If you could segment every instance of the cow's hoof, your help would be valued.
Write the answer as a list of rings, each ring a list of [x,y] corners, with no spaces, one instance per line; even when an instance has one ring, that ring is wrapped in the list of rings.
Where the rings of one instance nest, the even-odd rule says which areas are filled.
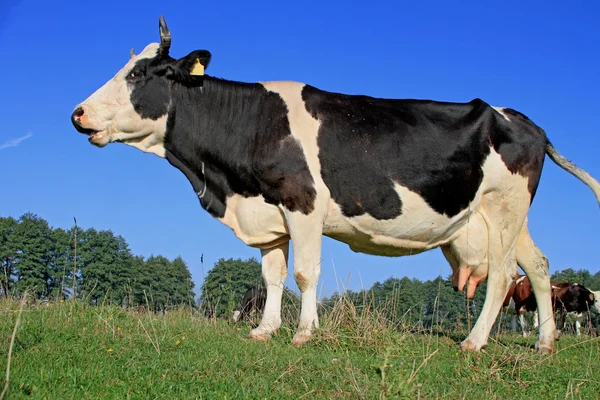
[[[251,340],[262,342],[266,342],[270,340],[271,336],[269,333],[263,332],[256,332],[252,330],[249,336]]]
[[[535,344],[535,348],[540,355],[547,355],[551,354],[555,352],[555,348],[553,345],[541,344],[539,342]]]
[[[466,339],[466,340],[460,343],[459,347],[461,351],[474,351],[478,352],[479,351],[483,348],[487,347],[487,344],[479,345],[473,342],[472,340]]]
[[[300,347],[306,343],[311,340],[311,335],[307,334],[305,334],[297,333],[294,337],[291,343],[294,346]]]

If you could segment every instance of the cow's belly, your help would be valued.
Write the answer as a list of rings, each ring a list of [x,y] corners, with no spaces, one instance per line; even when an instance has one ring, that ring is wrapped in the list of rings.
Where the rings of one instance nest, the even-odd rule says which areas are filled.
[[[375,255],[394,256],[416,254],[446,244],[459,234],[460,228],[466,224],[470,215],[475,211],[481,201],[481,192],[478,192],[468,208],[450,218],[435,211],[428,205],[422,197],[397,183],[396,190],[402,201],[402,214],[394,219],[379,220],[367,214],[354,217],[347,217],[342,214],[340,206],[331,199],[324,229],[324,234],[334,239],[347,243],[352,250]]]
[[[227,198],[226,203],[226,211],[224,217],[219,220],[232,229],[237,237],[249,246],[260,248],[270,248],[289,240],[289,236],[282,212],[278,207],[264,202],[263,196],[245,198],[237,194]]]

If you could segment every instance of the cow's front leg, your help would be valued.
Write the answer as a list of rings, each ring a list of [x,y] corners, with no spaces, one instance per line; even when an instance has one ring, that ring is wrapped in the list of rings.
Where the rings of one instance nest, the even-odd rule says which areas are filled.
[[[282,296],[284,285],[287,275],[287,267],[289,242],[287,241],[277,246],[269,249],[261,250],[262,258],[262,274],[267,290],[267,296],[263,315],[259,326],[251,331],[250,338],[255,340],[266,341],[278,330],[281,325],[281,308]]]
[[[294,277],[301,294],[301,311],[298,329],[292,341],[293,345],[299,346],[310,340],[314,328],[319,326],[317,311],[317,284],[320,277],[323,219],[317,208],[313,213],[306,215],[295,212],[287,216],[287,220],[294,254]]]

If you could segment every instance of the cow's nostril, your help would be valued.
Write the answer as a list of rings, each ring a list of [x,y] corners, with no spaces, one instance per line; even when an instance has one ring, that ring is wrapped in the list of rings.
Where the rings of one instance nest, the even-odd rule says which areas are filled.
[[[83,107],[79,106],[74,111],[72,115],[73,118],[78,118],[84,115],[84,111]]]

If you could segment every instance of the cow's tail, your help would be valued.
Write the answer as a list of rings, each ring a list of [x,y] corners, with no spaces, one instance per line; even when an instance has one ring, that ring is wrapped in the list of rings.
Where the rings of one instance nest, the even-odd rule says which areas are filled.
[[[548,139],[546,139],[546,153],[552,161],[565,170],[573,175],[580,180],[592,190],[600,206],[600,183],[596,180],[588,173],[574,164],[563,156],[556,150]]]

